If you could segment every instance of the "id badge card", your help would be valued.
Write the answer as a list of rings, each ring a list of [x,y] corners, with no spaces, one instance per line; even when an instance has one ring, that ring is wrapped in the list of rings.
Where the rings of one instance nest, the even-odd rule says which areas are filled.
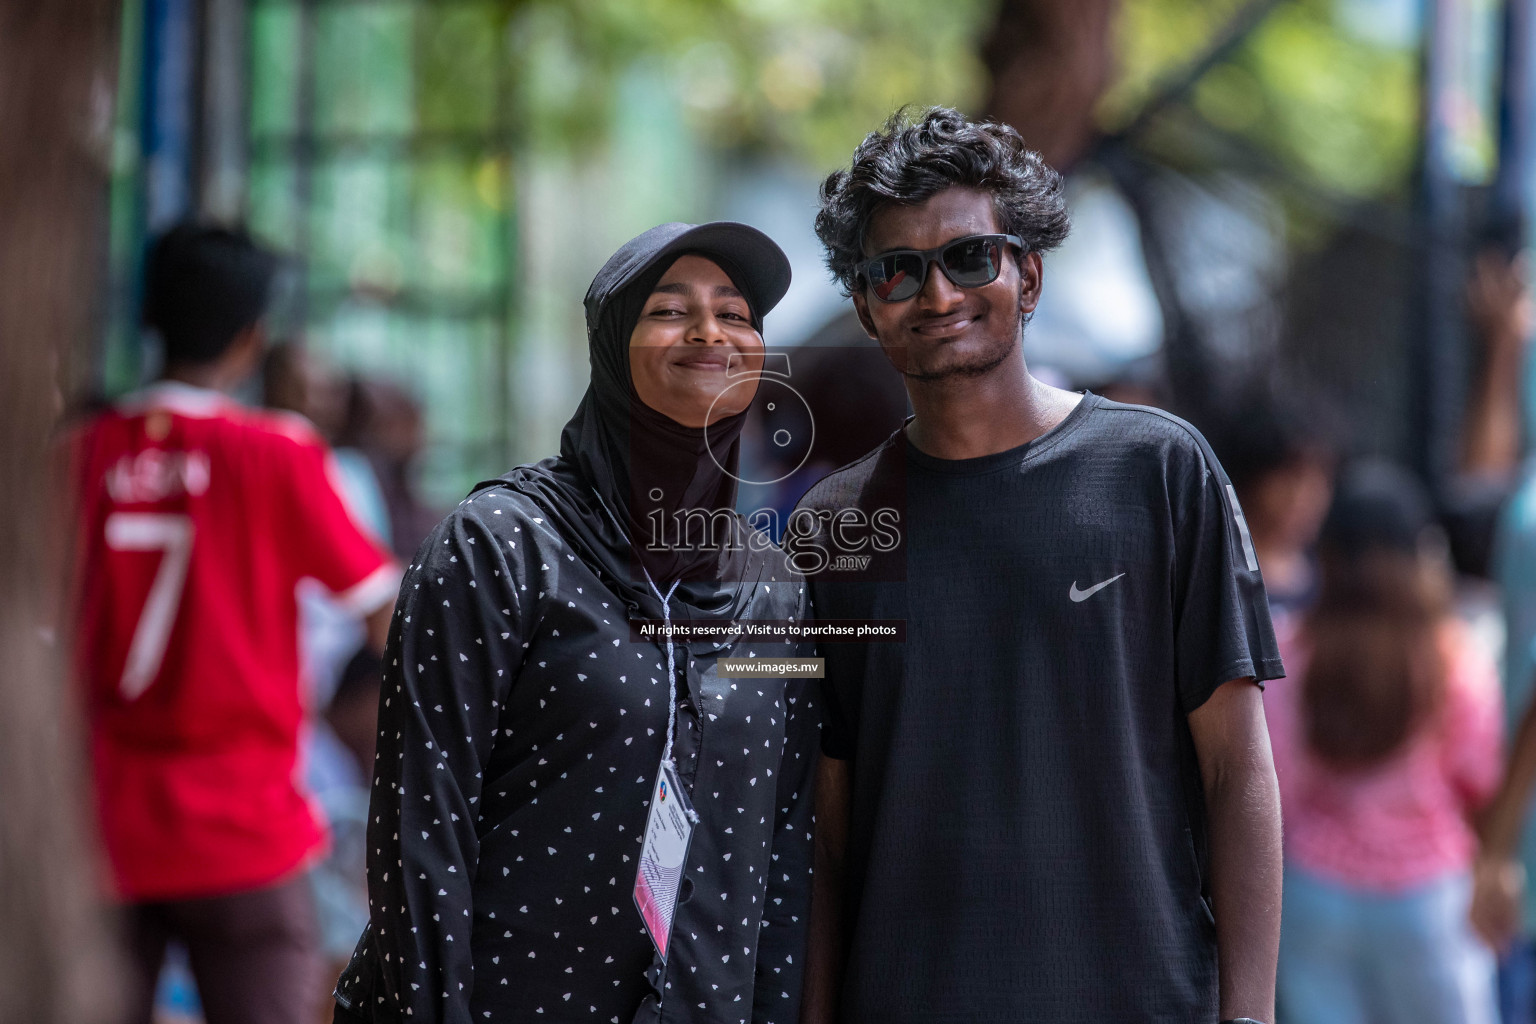
[[[664,761],[660,766],[650,805],[645,834],[634,886],[634,900],[660,958],[665,963],[672,926],[694,824],[691,802],[679,781],[674,766]]]

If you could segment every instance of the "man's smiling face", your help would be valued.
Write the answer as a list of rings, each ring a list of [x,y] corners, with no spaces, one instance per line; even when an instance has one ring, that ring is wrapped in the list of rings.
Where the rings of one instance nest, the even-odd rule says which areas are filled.
[[[911,299],[887,304],[873,297],[866,283],[851,296],[866,331],[879,342],[897,369],[912,379],[930,381],[985,374],[1005,361],[1019,345],[1022,316],[1034,310],[1040,296],[1041,270],[1039,255],[1030,252],[1021,260],[1011,247],[1001,261],[1000,275],[990,284],[966,289],[952,283],[936,265],[930,264],[922,290]],[[989,192],[955,185],[916,205],[887,204],[872,216],[866,233],[864,251],[868,257],[898,249],[929,250],[970,235],[1004,233]]]

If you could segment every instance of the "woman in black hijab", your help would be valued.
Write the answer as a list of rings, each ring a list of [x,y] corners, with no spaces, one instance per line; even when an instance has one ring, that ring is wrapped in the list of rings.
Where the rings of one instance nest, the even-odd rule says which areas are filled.
[[[600,270],[585,298],[592,384],[561,437],[561,454],[481,485],[427,538],[405,578],[386,657],[368,836],[370,923],[336,989],[337,1021],[483,1022],[588,1021],[791,1022],[797,1018],[810,863],[811,792],[819,719],[808,688],[795,680],[722,677],[719,657],[785,657],[811,653],[790,642],[634,640],[630,621],[801,620],[807,598],[780,551],[734,513],[740,430],[762,364],[761,320],[788,288],[788,261],[769,238],[741,224],[661,225],[626,244]],[[674,899],[661,887],[654,904],[676,912],[666,938],[637,909],[636,876],[651,803],[678,802],[680,787],[691,800],[695,824]]]

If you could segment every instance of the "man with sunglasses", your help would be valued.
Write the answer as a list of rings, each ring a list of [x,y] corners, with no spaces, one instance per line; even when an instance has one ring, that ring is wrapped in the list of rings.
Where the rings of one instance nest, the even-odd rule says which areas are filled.
[[[1281,884],[1279,801],[1257,682],[1282,675],[1257,562],[1234,493],[1204,438],[1175,416],[1052,388],[1030,376],[1020,349],[1023,327],[1042,295],[1042,254],[1062,242],[1068,227],[1061,180],[1011,129],[937,108],[911,123],[898,114],[823,184],[817,230],[866,330],[903,375],[915,416],[880,448],[815,485],[799,505],[786,544],[810,576],[819,618],[905,620],[905,643],[826,644],[824,754],[818,779],[815,890],[803,1020],[896,1023],[941,1022],[1272,1022]],[[899,511],[901,546],[865,559],[835,559],[849,538],[837,526],[888,507]]]

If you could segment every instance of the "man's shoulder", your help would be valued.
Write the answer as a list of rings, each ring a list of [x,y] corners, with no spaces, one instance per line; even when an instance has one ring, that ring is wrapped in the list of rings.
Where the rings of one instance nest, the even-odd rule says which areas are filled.
[[[1209,447],[1203,435],[1188,421],[1166,410],[1156,407],[1116,402],[1100,397],[1095,410],[1102,418],[1103,427],[1131,442],[1167,446],[1186,451],[1204,451]]]
[[[876,448],[858,459],[829,473],[807,490],[797,504],[796,510],[835,511],[864,504],[884,483],[888,483],[895,475],[894,461],[902,457],[902,430],[899,429]]]
[[[222,420],[232,429],[243,430],[265,437],[275,444],[308,449],[327,448],[326,442],[312,422],[299,413],[282,410],[260,409],[237,406]]]
[[[160,407],[160,411],[169,412],[181,418],[191,434],[223,434],[233,443],[292,452],[328,452],[328,445],[316,426],[302,414],[286,410],[251,406],[223,396],[221,400],[197,409],[177,406]],[[152,406],[141,410],[141,414],[147,414],[156,408]]]
[[[332,464],[330,447],[309,420],[296,413],[246,407],[233,403],[217,414],[185,425],[180,436],[186,448],[204,450],[217,470],[251,481],[255,486],[302,495],[313,495],[320,487],[342,495],[347,492],[338,468]]]
[[[61,428],[58,438],[71,446],[102,447],[110,458],[115,447],[137,450],[147,438],[151,445],[202,450],[220,464],[234,463],[252,469],[261,466],[282,466],[300,459],[323,459],[330,449],[315,427],[298,413],[249,407],[222,396],[196,401],[162,401],[151,392],[140,392],[98,407]]]
[[[1217,465],[1217,460],[1208,442],[1195,426],[1177,415],[1155,407],[1120,403],[1100,397],[1094,411],[1099,428],[1097,437],[1090,433],[1086,439],[1090,451],[1148,463],[1173,471],[1192,470],[1203,473],[1208,467]]]
[[[200,407],[127,403],[117,406],[118,415],[151,417],[158,413],[166,413],[182,419],[184,435],[191,439],[218,437],[233,450],[269,453],[278,458],[323,456],[329,449],[325,440],[310,420],[297,412],[248,406],[232,399],[223,399]]]

